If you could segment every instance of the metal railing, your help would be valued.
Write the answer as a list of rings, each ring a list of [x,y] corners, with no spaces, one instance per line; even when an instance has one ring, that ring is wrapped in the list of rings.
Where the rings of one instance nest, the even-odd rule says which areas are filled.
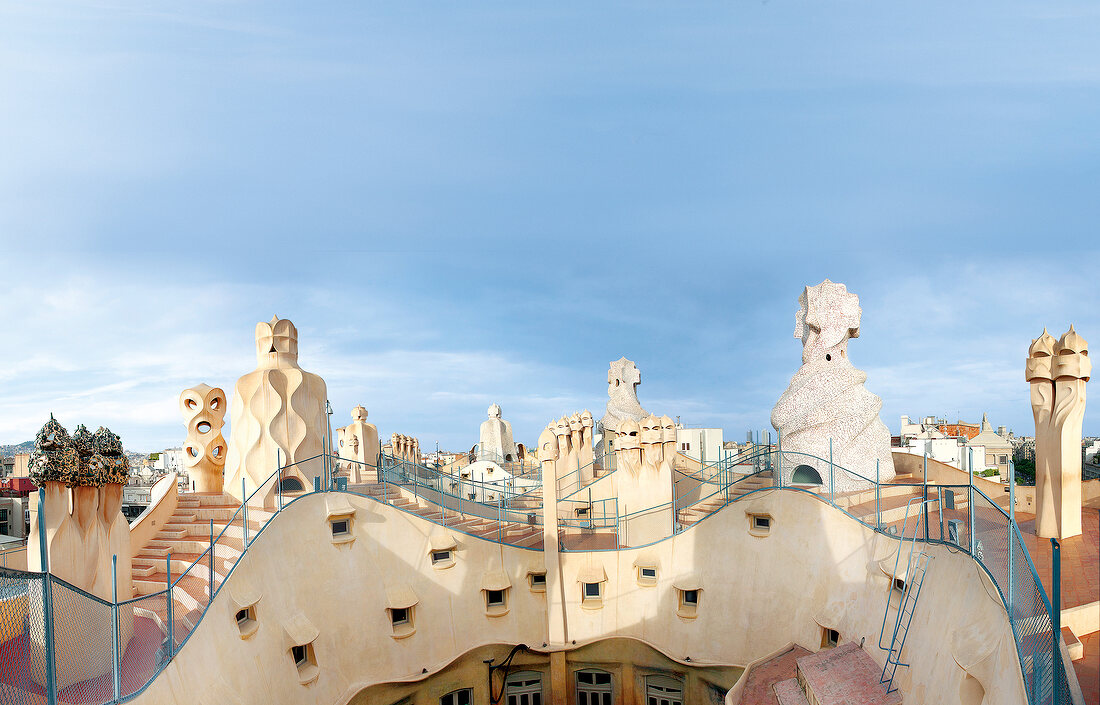
[[[926,472],[920,483],[906,484],[881,483],[877,466],[874,479],[840,466],[831,457],[823,458],[803,453],[782,450],[779,446],[761,446],[748,452],[719,459],[693,473],[680,472],[681,477],[696,480],[705,490],[688,497],[674,497],[672,502],[624,515],[615,514],[614,527],[606,520],[597,525],[615,536],[614,546],[601,549],[582,544],[577,550],[617,550],[628,547],[630,521],[672,509],[672,523],[662,541],[711,517],[732,502],[760,493],[779,490],[809,493],[875,531],[898,539],[911,530],[911,540],[943,545],[968,553],[990,578],[997,589],[1008,616],[1030,705],[1044,705],[1068,702],[1069,679],[1075,677],[1062,661],[1059,643],[1060,598],[1058,581],[1053,580],[1054,600],[1048,598],[1014,518],[1014,495],[1008,497],[1008,512],[972,483],[955,485],[928,484]],[[907,506],[914,492],[920,501],[919,516],[909,530],[905,521],[912,518]],[[699,520],[690,522],[684,512],[704,504]]]
[[[0,659],[0,703],[69,702],[93,705],[127,701],[144,690],[182,648],[257,536],[294,501],[315,492],[346,491],[416,514],[453,530],[525,548],[541,549],[541,508],[511,509],[502,500],[447,506],[461,497],[416,481],[389,482],[387,474],[419,469],[382,462],[380,482],[350,487],[336,473],[347,460],[324,454],[276,470],[235,508],[211,505],[207,546],[191,561],[180,561],[155,541],[152,548],[165,551],[162,562],[136,557],[154,571],[153,580],[134,579],[137,592],[163,582],[165,589],[109,602],[49,574],[0,568]],[[1053,605],[1041,583],[1013,514],[1013,496],[1007,513],[975,485],[886,485],[818,457],[775,448],[723,459],[699,471],[699,481],[712,490],[692,503],[716,500],[719,508],[757,493],[780,490],[808,492],[877,532],[896,537],[907,533],[908,503],[916,492],[921,508],[910,539],[949,546],[967,552],[992,580],[1007,612],[1030,705],[1062,703],[1073,675],[1063,664],[1059,647],[1060,598],[1056,581]],[[621,517],[614,497],[591,501],[569,500],[562,509],[568,512],[586,504],[587,514],[560,522],[564,529],[613,531],[618,549],[623,529],[635,516],[672,509],[670,536],[690,528],[677,521],[680,511],[691,507],[672,503]],[[321,476],[301,491],[285,493],[283,482],[297,465],[322,458]],[[784,478],[798,479],[799,467],[808,483],[792,487]],[[487,517],[470,513],[470,509],[496,511]],[[360,471],[368,475],[378,467],[362,464]],[[409,494],[426,505],[410,507]],[[714,515],[712,507],[692,526]],[[191,535],[189,542],[203,542],[203,536]],[[202,511],[202,505],[179,511]]]
[[[107,601],[48,573],[0,567],[0,672],[0,705],[38,702],[95,705],[128,701],[145,690],[188,640],[251,545],[279,513],[301,498],[317,492],[347,491],[473,535],[525,548],[521,543],[536,538],[541,545],[541,510],[512,509],[497,501],[489,518],[470,517],[454,512],[447,516],[446,502],[436,504],[443,511],[423,515],[408,506],[404,489],[386,482],[347,489],[346,478],[336,476],[340,466],[353,461],[323,454],[279,468],[250,493],[242,482],[245,499],[239,506],[207,505],[181,506],[176,513],[209,512],[207,536],[187,534],[180,541],[205,544],[193,559],[180,561],[167,551],[171,546],[155,539],[145,551],[164,552],[163,560],[137,556],[134,565],[153,571],[151,577],[134,576],[135,593],[155,588],[131,598]],[[283,480],[299,476],[295,467],[321,459],[321,469],[312,486],[288,492]],[[193,531],[195,524],[178,525],[168,523],[165,530]],[[361,470],[377,472],[377,467],[368,465]],[[468,523],[479,522],[475,530]]]
[[[475,480],[383,454],[380,459],[382,473],[380,477],[391,483],[409,487],[418,494],[421,488],[429,488],[438,493],[451,496],[464,502],[482,503],[491,506],[503,503],[506,508],[527,507],[533,502],[541,503],[541,479],[521,478],[511,476],[497,480]],[[338,461],[347,464],[355,461],[342,460]]]
[[[26,566],[26,560],[27,546],[24,544],[19,546],[3,549],[0,553],[0,567],[6,568],[17,562]]]

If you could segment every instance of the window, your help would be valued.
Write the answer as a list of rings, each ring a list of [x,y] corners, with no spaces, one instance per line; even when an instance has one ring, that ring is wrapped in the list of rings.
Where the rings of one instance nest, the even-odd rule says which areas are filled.
[[[640,578],[647,580],[656,581],[657,576],[657,572],[656,568],[650,568],[644,567],[640,569]]]
[[[601,598],[601,583],[584,583],[582,597],[585,600],[593,599],[597,600]]]
[[[539,672],[527,671],[512,674],[508,676],[505,686],[505,705],[542,705],[542,676]]]
[[[443,551],[431,551],[431,559],[433,565],[440,565],[454,561],[450,550],[445,550]]]
[[[672,677],[655,675],[646,677],[646,705],[683,705],[683,682]]]
[[[328,514],[327,518],[329,522],[332,541],[334,545],[351,543],[355,538],[353,530],[355,511],[344,499],[335,496],[329,502]]]
[[[473,699],[473,690],[469,688],[453,691],[445,695],[440,698],[440,705],[472,705]]]
[[[770,514],[762,513],[747,513],[749,520],[749,531],[750,535],[758,537],[765,537],[769,535],[773,519]]]
[[[529,573],[529,581],[530,587],[533,592],[546,592],[546,573]]]
[[[679,592],[677,615],[683,618],[690,619],[694,619],[697,615],[701,590],[695,587],[687,588],[677,588]]]
[[[418,598],[413,590],[408,585],[391,585],[386,588],[386,608],[392,627],[392,636],[396,639],[403,639],[412,636],[415,632],[415,607],[418,603]]]
[[[5,508],[0,510],[0,535],[9,535],[9,510]]]
[[[243,607],[236,612],[235,618],[240,634],[241,638],[246,638],[252,635],[257,630],[258,624],[255,617],[255,605]]]
[[[904,579],[895,577],[893,581],[893,589],[899,592],[905,593],[906,585]]]
[[[835,647],[839,644],[840,636],[838,631],[834,629],[823,627],[822,630],[822,637],[821,644],[822,648],[828,648]]]
[[[300,683],[304,685],[309,683],[316,679],[319,673],[313,649],[312,643],[291,646],[290,654],[298,673]]]
[[[485,590],[486,600],[486,606],[489,611],[496,609],[506,608],[506,590],[503,589],[499,590]]]
[[[771,524],[772,518],[770,514],[751,514],[747,513],[749,520],[749,536],[764,537],[768,536],[771,531]]]
[[[682,442],[680,450],[683,451],[689,451],[690,449],[690,443],[684,442]]]
[[[583,670],[576,673],[577,705],[612,705],[612,677],[610,673],[596,670]]]
[[[999,457],[998,464],[1003,465],[1007,464],[1007,456],[1005,455],[1000,455]]]

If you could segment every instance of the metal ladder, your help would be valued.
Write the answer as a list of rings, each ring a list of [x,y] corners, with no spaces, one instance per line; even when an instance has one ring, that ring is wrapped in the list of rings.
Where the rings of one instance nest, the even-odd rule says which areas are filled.
[[[895,559],[895,565],[887,588],[886,603],[878,644],[879,648],[888,652],[880,680],[885,685],[887,694],[898,690],[892,685],[898,667],[911,665],[900,660],[905,641],[922,586],[924,577],[932,557],[923,550],[916,551],[917,533],[921,511],[927,512],[928,506],[936,500],[925,500],[919,497],[914,497],[907,503],[902,532]],[[891,598],[897,577],[901,554],[906,551],[906,541],[909,545],[908,549],[903,590],[896,617],[889,646],[883,644],[887,619],[889,615]],[[914,502],[918,502],[917,523],[911,538],[907,538],[909,516]]]

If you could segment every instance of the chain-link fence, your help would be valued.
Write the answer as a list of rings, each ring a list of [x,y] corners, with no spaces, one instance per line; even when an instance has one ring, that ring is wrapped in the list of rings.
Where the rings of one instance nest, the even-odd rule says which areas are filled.
[[[4,705],[27,705],[42,702],[48,678],[44,644],[46,640],[44,613],[46,583],[41,574],[29,573],[8,569],[0,569],[0,702]]]
[[[995,502],[975,487],[972,492],[973,556],[991,575],[1005,603],[1012,626],[1029,701],[1034,704],[1056,703],[1056,689],[1059,702],[1069,697],[1068,675],[1059,653],[1059,635],[1055,633],[1055,616],[1017,527]]]
[[[206,535],[188,534],[180,552],[166,556],[152,578],[170,588],[113,604],[51,576],[0,567],[0,705],[57,702],[96,705],[128,699],[143,690],[187,641],[216,594],[256,536],[285,505],[315,488],[277,495],[274,506],[206,507],[212,516]],[[773,449],[727,460],[699,471],[700,490],[686,499],[624,517],[618,515],[615,498],[583,502],[574,502],[585,516],[566,505],[579,523],[575,550],[614,550],[629,542],[629,534],[652,531],[657,537],[685,530],[679,515],[710,501],[709,512],[754,492],[782,489],[810,492],[874,530],[924,541],[954,545],[966,551],[987,571],[1005,601],[1030,705],[1051,705],[1066,698],[1069,677],[1059,651],[1058,619],[1038,577],[1017,526],[1003,509],[973,485],[882,484],[819,457]],[[359,493],[448,526],[492,540],[528,547],[541,545],[541,508],[509,507],[504,501],[476,502],[451,493],[448,486],[431,487],[433,479],[406,465],[390,462],[377,483],[355,487]],[[325,492],[344,483],[326,480],[319,485]],[[599,527],[611,539],[601,543],[599,532],[587,535]],[[282,484],[282,469],[268,480]]]

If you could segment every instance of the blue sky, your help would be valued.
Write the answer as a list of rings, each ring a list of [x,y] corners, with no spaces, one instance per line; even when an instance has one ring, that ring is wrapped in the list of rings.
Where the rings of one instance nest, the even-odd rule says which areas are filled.
[[[627,355],[643,370],[642,404],[691,424],[721,425],[731,439],[767,425],[771,409],[800,363],[792,324],[801,287],[831,277],[862,297],[862,336],[849,347],[893,430],[904,414],[990,419],[1029,434],[1033,428],[1022,366],[1027,346],[1046,324],[1058,336],[1071,324],[1100,347],[1100,10],[1095,3],[949,2],[459,3],[50,3],[0,1],[0,321],[0,443],[26,441],[52,411],[67,424],[111,425],[134,450],[178,445],[184,433],[176,402],[180,389],[201,381],[226,388],[253,367],[252,327],[273,314],[292,319],[300,329],[303,367],[326,377],[338,424],[361,402],[383,433],[417,434],[423,447],[469,448],[490,402],[499,402],[521,441],[532,443],[548,419],[585,407],[603,413],[607,361]],[[1100,435],[1100,400],[1086,414],[1085,434]]]

